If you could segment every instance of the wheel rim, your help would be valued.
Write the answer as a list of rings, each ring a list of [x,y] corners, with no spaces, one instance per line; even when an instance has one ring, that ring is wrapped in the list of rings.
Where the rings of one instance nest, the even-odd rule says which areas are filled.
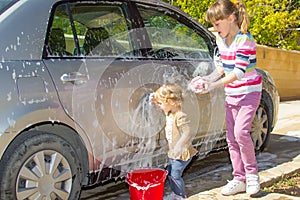
[[[267,139],[269,123],[268,125],[268,118],[266,110],[262,107],[264,106],[259,106],[259,107],[257,110],[252,124],[251,135],[254,145],[255,149],[258,150],[262,150],[262,149],[264,146],[266,139]]]
[[[66,158],[59,153],[55,151],[51,150],[45,150],[36,153],[24,162],[19,172],[17,179],[17,184],[16,191],[17,199],[68,199],[71,191],[72,185],[72,175],[70,166]]]

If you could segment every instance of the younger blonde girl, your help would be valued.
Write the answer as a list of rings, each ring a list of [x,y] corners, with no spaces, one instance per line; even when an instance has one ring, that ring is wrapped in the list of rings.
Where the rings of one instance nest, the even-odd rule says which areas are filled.
[[[182,174],[184,170],[191,161],[193,156],[197,153],[196,149],[192,147],[192,135],[190,131],[190,122],[187,115],[182,111],[183,96],[183,92],[180,86],[176,84],[168,83],[156,90],[156,92],[154,93],[152,101],[163,111],[166,117],[166,121],[165,132],[168,143],[169,148],[168,153],[169,160],[167,169],[168,173],[168,177],[172,191],[172,193],[166,198],[172,200],[183,199],[187,198],[184,186],[184,182],[182,178]]]

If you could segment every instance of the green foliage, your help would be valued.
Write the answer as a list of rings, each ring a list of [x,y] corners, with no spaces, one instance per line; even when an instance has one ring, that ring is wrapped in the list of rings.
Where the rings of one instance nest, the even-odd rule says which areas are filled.
[[[249,30],[253,35],[257,41],[258,44],[284,49],[293,50],[300,50],[299,42],[300,34],[299,30],[295,30],[300,28],[300,0],[244,0],[243,2],[246,4],[247,10],[250,17],[251,23]],[[214,0],[165,0],[165,2],[172,4],[183,10],[201,23],[206,27],[210,27],[211,25],[205,21],[205,14],[210,5],[216,1]]]
[[[187,13],[195,19],[201,23],[205,26],[212,26],[207,22],[205,21],[205,17],[206,11],[211,4],[215,2],[215,0],[200,0],[202,1],[196,0],[166,0],[164,1],[175,6]]]
[[[256,39],[259,44],[286,49],[296,49],[300,50],[300,46],[297,46],[299,31],[295,30],[295,29],[300,27],[300,10],[299,3],[295,0],[268,0],[264,1],[260,0],[247,0],[246,3],[248,13],[251,19],[251,25],[250,30]]]

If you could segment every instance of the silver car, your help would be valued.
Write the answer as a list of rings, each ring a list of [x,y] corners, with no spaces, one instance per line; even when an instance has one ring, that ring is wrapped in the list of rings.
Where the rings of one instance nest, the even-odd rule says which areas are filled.
[[[111,1],[103,0],[2,0],[0,4],[0,74],[1,88],[0,111],[0,199],[79,199],[81,188],[103,182],[124,177],[129,171],[143,167],[164,167],[167,161],[163,114],[149,102],[149,94],[166,82],[179,83],[185,90],[185,101],[183,109],[187,112],[191,120],[194,137],[193,145],[199,150],[198,159],[204,158],[209,152],[226,149],[225,132],[224,89],[220,88],[204,95],[197,95],[187,89],[188,82],[197,75],[205,76],[214,70],[214,55],[217,51],[214,35],[204,27],[182,11],[165,3],[154,0],[143,1],[139,0],[115,0]],[[253,123],[252,136],[256,151],[261,151],[267,146],[270,134],[277,120],[278,102],[278,94],[272,78],[266,72],[259,70],[263,77],[263,96]]]

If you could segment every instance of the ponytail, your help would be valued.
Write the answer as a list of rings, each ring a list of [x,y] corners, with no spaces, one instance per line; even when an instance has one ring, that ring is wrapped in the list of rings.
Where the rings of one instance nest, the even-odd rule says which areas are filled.
[[[244,3],[240,1],[236,1],[237,14],[237,19],[238,25],[242,33],[247,33],[249,25],[250,25],[250,22],[249,17],[247,12],[246,7]]]

